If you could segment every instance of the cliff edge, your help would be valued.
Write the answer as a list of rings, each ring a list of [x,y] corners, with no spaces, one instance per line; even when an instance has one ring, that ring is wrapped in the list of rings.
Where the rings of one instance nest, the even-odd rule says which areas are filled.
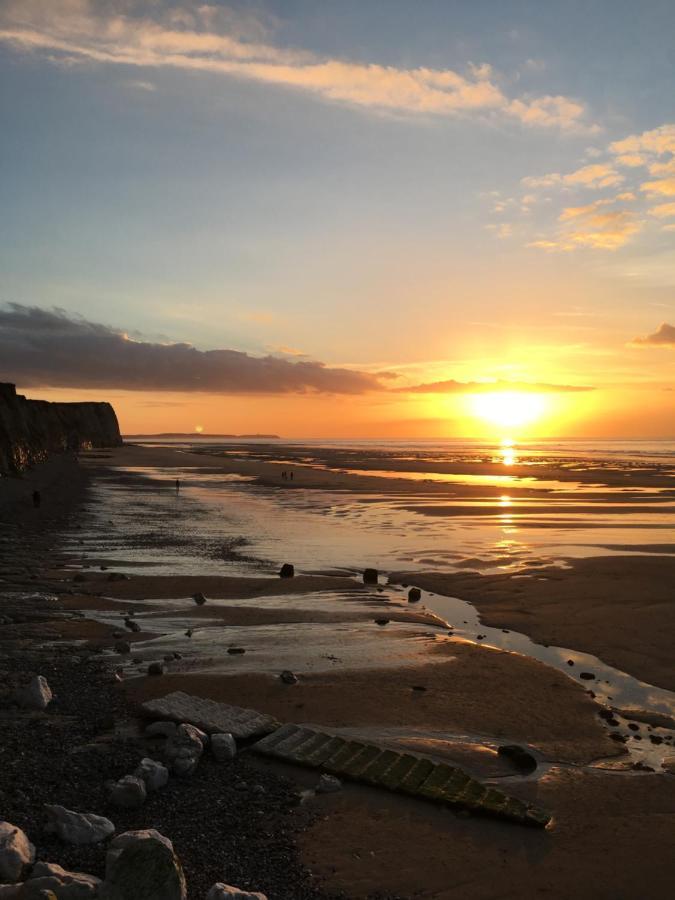
[[[27,399],[17,393],[14,384],[0,383],[0,474],[17,473],[45,459],[51,454],[69,450],[76,451],[89,448],[118,446],[123,444],[116,415],[111,405],[105,402],[61,403]]]

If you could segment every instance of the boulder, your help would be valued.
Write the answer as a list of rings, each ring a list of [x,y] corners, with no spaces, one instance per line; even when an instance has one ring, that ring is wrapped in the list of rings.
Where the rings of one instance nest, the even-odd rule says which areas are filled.
[[[365,568],[363,575],[363,580],[365,584],[378,584],[378,571],[373,568]]]
[[[71,872],[54,863],[39,862],[34,866],[29,880],[25,883],[23,892],[20,896],[26,900],[37,900],[49,895],[49,891],[58,900],[87,900],[97,898],[100,884],[100,880],[94,876],[77,872]]]
[[[110,793],[110,802],[117,807],[132,809],[141,807],[146,799],[147,794],[145,782],[142,778],[132,775],[128,775],[119,779],[113,786]]]
[[[231,733],[222,733],[220,734],[215,734],[211,736],[211,747],[213,755],[218,762],[221,762],[235,758],[237,753],[237,748],[235,740]]]
[[[238,888],[222,883],[217,883],[212,886],[207,895],[206,900],[227,900],[227,898],[238,898],[238,900],[267,900],[266,895],[258,892],[250,892],[241,890]]]
[[[204,746],[202,739],[204,733],[194,726],[187,724],[183,724],[178,727],[175,735],[168,739],[164,752],[165,757],[170,769],[177,775],[190,775],[196,768],[203,752]]]
[[[411,587],[408,592],[408,601],[412,603],[421,601],[421,590],[415,587]]]
[[[54,833],[65,842],[77,845],[91,844],[100,842],[115,832],[115,825],[107,818],[93,814],[84,814],[69,810],[59,805],[52,805],[46,804],[45,808],[48,818],[45,828],[47,832]]]
[[[27,709],[42,710],[46,709],[53,698],[52,692],[45,677],[37,674],[27,685],[17,688],[14,693],[14,700],[20,706]]]
[[[320,778],[316,788],[316,793],[332,793],[340,791],[342,788],[342,784],[340,780],[334,776],[325,773],[320,776]]]
[[[140,779],[144,782],[146,790],[150,792],[158,790],[167,784],[169,779],[169,773],[167,768],[160,763],[149,758],[143,758],[134,773],[135,777]]]
[[[293,565],[288,563],[284,563],[281,567],[279,574],[281,578],[293,578],[295,573]]]
[[[32,864],[35,858],[35,848],[26,835],[21,829],[5,821],[0,821],[0,881],[7,882],[17,882],[21,877],[24,867]]]
[[[187,889],[183,871],[170,840],[156,831],[151,829],[122,833],[111,842],[106,858],[105,879],[99,891],[99,900],[168,900],[187,900]]]

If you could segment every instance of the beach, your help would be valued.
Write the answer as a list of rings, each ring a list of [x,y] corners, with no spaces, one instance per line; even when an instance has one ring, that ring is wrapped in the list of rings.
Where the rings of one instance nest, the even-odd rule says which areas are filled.
[[[7,653],[66,654],[91,657],[105,682],[113,720],[135,722],[140,703],[176,690],[265,712],[282,722],[305,723],[463,767],[470,774],[549,811],[553,821],[542,833],[464,814],[347,781],[339,793],[315,797],[316,772],[243,754],[242,762],[280,789],[273,840],[283,834],[293,887],[284,887],[279,866],[262,867],[260,887],[271,897],[527,897],[657,897],[673,878],[675,686],[669,646],[673,623],[675,480],[668,459],[562,452],[558,449],[505,462],[502,450],[403,450],[250,444],[233,446],[129,446],[80,454],[79,462],[54,459],[20,481],[2,482],[3,587],[42,609],[30,594],[50,595],[49,616],[11,625]],[[532,755],[537,767],[525,775],[497,750],[515,743]],[[186,869],[200,884],[189,826],[173,818],[179,845],[184,827]],[[131,615],[140,628],[126,635],[131,653],[115,654],[113,635]],[[42,483],[43,507],[34,511],[26,501],[34,478]],[[247,854],[237,877],[251,884],[256,866]],[[33,536],[17,561],[17,524]],[[376,583],[364,584],[363,571],[371,565],[380,572]],[[294,578],[278,578],[283,562],[295,565]],[[290,686],[278,679],[282,670],[292,670],[298,681]],[[148,665],[160,661],[163,675],[147,676]],[[409,587],[420,588],[420,601],[408,602]],[[310,791],[302,805],[291,801],[298,791]],[[198,607],[191,597],[199,591],[207,601]],[[93,803],[105,804],[100,792],[89,792]]]

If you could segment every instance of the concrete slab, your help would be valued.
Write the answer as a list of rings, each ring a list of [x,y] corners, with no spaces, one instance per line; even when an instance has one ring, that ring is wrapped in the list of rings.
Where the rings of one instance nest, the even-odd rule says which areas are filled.
[[[257,711],[201,698],[177,691],[160,698],[147,701],[141,705],[142,711],[145,715],[154,719],[164,719],[177,722],[191,724],[210,734],[215,733],[230,733],[237,739],[244,739],[268,734],[279,727],[279,723],[272,717]]]

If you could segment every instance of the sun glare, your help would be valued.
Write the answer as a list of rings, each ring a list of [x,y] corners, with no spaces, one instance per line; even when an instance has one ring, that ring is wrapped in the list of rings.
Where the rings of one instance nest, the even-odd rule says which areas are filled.
[[[472,395],[470,401],[473,414],[493,425],[505,428],[520,428],[533,422],[539,418],[545,413],[547,406],[547,400],[543,394],[513,391],[509,392],[481,393]]]

